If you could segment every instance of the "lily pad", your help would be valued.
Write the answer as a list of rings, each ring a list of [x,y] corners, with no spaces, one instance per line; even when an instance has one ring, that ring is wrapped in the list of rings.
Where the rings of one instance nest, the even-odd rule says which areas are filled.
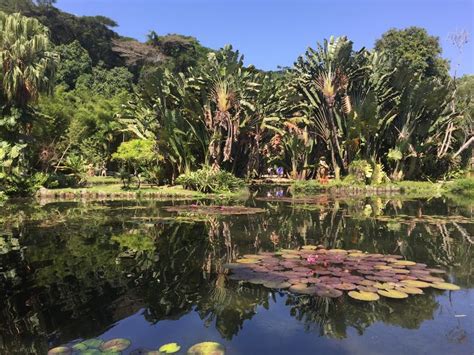
[[[416,287],[408,286],[400,286],[402,287],[397,287],[396,290],[398,290],[407,294],[422,294],[424,293],[422,289]]]
[[[365,286],[359,285],[355,288],[357,288],[357,290],[367,292],[371,292],[376,293],[378,289],[374,287],[369,286]]]
[[[412,266],[416,265],[416,262],[405,260],[401,260],[394,262],[393,265],[400,266]]]
[[[339,283],[341,284],[336,284],[335,283],[334,288],[341,290],[347,291],[356,289],[356,285],[355,285],[351,283]]]
[[[286,259],[300,259],[300,256],[297,254],[287,253],[285,253],[280,256]]]
[[[159,352],[163,354],[172,354],[177,352],[182,348],[176,343],[169,343],[164,345],[163,345],[159,348]]]
[[[389,283],[376,283],[372,286],[378,289],[387,290],[393,289],[395,286],[393,284]]]
[[[320,297],[335,298],[342,296],[343,292],[339,290],[333,288],[323,287],[316,287],[316,291],[315,294]]]
[[[88,346],[82,342],[81,342],[79,343],[78,343],[72,346],[72,350],[77,351],[83,351],[88,349]]]
[[[260,260],[259,259],[247,258],[243,258],[236,260],[237,263],[244,264],[255,264],[260,262]]]
[[[213,205],[209,206],[203,205],[183,205],[181,206],[174,206],[165,208],[165,210],[169,212],[184,213],[196,214],[201,215],[240,215],[260,213],[265,212],[265,210],[260,208],[255,208],[243,206],[217,206]]]
[[[190,355],[224,355],[225,353],[225,348],[220,344],[216,342],[204,342],[193,345],[192,347],[188,349],[187,354]]]
[[[426,288],[432,286],[432,285],[433,284],[422,281],[414,280],[402,280],[401,282],[402,284],[418,288]]]
[[[380,299],[378,298],[380,298],[378,294],[373,292],[359,291],[351,291],[347,294],[352,298],[362,301],[375,301]]]
[[[89,348],[99,348],[104,342],[102,339],[94,338],[90,339],[87,340],[81,342],[85,345]]]
[[[72,349],[66,346],[59,346],[61,347],[56,347],[51,349],[48,351],[48,355],[67,355],[72,353]]]
[[[308,287],[306,283],[300,283],[302,282],[294,284],[288,288],[290,292],[299,293],[304,293],[305,291]]]
[[[222,267],[229,269],[241,269],[247,267],[241,263],[227,263],[222,265],[224,266]]]
[[[80,352],[81,355],[97,355],[106,353],[110,353],[108,352],[103,352],[100,350],[96,348],[87,348],[89,349]],[[111,353],[114,354],[116,354],[116,352]]]
[[[274,289],[285,289],[290,287],[291,285],[291,283],[284,281],[268,281],[264,283],[263,282],[263,286]]]
[[[442,278],[433,276],[423,276],[418,278],[422,281],[424,281],[434,283],[443,283],[446,281]]]
[[[450,291],[460,290],[460,287],[454,284],[445,282],[435,282],[430,286],[437,289],[446,290],[452,290]]]
[[[130,340],[122,338],[118,338],[107,341],[100,346],[100,350],[110,352],[118,352],[122,351],[126,349],[130,346],[131,342]]]
[[[394,273],[399,274],[409,274],[410,272],[409,270],[403,269],[394,268],[394,270],[393,268]]]
[[[263,257],[257,254],[245,254],[244,256],[243,254],[243,258],[252,259],[256,259],[261,260],[262,258]]]
[[[379,289],[377,292],[381,295],[385,297],[399,299],[407,298],[408,296],[408,294],[394,289],[385,290]]]
[[[328,252],[331,253],[338,253],[347,254],[347,251],[343,249],[329,249]]]

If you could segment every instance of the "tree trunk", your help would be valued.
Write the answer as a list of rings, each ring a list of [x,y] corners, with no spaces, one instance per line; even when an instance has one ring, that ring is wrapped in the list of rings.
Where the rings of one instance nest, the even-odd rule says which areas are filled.
[[[453,156],[453,158],[455,158],[459,155],[473,143],[474,143],[474,136],[472,136],[468,141],[463,144],[460,148]]]
[[[331,137],[333,148],[331,149],[336,150],[337,150],[337,155],[335,155],[335,158],[339,167],[341,172],[346,175],[346,170],[345,168],[343,159],[341,154],[341,150],[337,136],[337,128],[334,122],[334,115],[332,109],[333,108],[329,108],[329,120],[331,132]]]

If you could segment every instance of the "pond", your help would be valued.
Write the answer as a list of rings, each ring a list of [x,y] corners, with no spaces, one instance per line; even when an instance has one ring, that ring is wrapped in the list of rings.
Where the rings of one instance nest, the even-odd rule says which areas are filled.
[[[221,343],[227,354],[472,354],[474,347],[474,205],[460,205],[442,198],[408,200],[397,197],[365,197],[340,199],[325,195],[308,197],[293,204],[290,199],[266,198],[267,192],[260,199],[252,197],[240,204],[259,209],[246,214],[187,212],[177,206],[218,203],[210,201],[99,201],[39,202],[25,201],[2,206],[0,238],[0,354],[46,354],[49,349],[63,345],[71,346],[84,340],[125,338],[131,342],[123,354],[140,354],[168,343],[178,343],[182,355],[195,343],[210,341]],[[446,270],[445,279],[460,286],[460,291],[445,291],[427,288],[423,294],[399,300],[382,297],[377,302],[360,302],[345,295],[332,299],[299,294],[230,279],[225,264],[236,260],[240,255],[299,248],[305,245],[322,245],[327,248],[356,249],[371,253],[400,255],[405,259]]]

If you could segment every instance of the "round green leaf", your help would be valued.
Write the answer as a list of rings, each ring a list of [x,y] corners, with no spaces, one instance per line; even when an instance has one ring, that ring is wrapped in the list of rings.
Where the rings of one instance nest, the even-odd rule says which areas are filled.
[[[131,342],[130,340],[122,338],[115,338],[117,339],[113,339],[106,342],[101,345],[100,350],[104,351],[113,352],[118,352],[122,351],[126,349],[130,346]]]
[[[179,351],[182,348],[176,343],[169,343],[160,347],[159,350],[160,353],[169,354],[175,353]]]
[[[225,348],[220,344],[216,342],[204,342],[193,345],[192,347],[188,349],[187,354],[190,355],[224,355],[225,353]]]

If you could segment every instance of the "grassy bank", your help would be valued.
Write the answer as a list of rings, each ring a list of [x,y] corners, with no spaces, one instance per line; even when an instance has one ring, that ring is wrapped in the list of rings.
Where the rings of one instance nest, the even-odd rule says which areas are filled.
[[[292,193],[296,196],[326,193],[341,195],[375,195],[398,194],[414,198],[418,197],[447,196],[454,199],[474,200],[474,178],[466,178],[444,182],[414,181],[405,181],[379,185],[370,185],[356,184],[342,180],[338,181],[333,180],[326,184],[322,184],[315,180],[301,181],[294,181],[291,185]],[[87,198],[113,199],[142,198],[186,198],[191,199],[214,198],[245,198],[248,194],[248,189],[245,188],[235,192],[207,193],[186,189],[182,185],[168,186],[143,186],[139,189],[125,189],[119,179],[110,177],[94,177],[88,179],[86,186],[75,188],[41,189],[36,195],[41,198],[62,199]],[[253,180],[252,185],[259,185]],[[279,184],[277,181],[269,184]]]
[[[74,188],[65,188],[49,189],[43,188],[38,191],[37,197],[44,199],[50,198],[55,199],[96,198],[118,199],[137,198],[187,198],[192,199],[213,198],[236,198],[244,196],[248,193],[246,188],[232,193],[231,192],[208,194],[197,191],[189,190],[180,185],[170,186],[154,186],[142,185],[141,189],[133,188],[125,189],[119,179],[110,177],[92,177],[87,180],[86,186]]]
[[[293,195],[305,195],[325,192],[334,193],[389,194],[394,194],[394,193],[407,195],[411,197],[424,197],[440,195],[450,195],[470,199],[474,199],[474,178],[464,178],[451,181],[436,182],[424,181],[404,181],[378,185],[370,185],[356,184],[342,180],[338,181],[331,181],[326,184],[322,184],[315,180],[303,181],[297,181],[293,183],[292,188]]]

